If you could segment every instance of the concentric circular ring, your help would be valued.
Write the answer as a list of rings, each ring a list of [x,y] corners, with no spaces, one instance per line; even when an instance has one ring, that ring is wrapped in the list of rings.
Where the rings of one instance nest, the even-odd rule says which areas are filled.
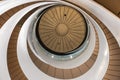
[[[37,36],[40,43],[44,48],[48,51],[52,53],[66,55],[66,54],[70,54],[71,51],[73,53],[74,50],[78,49],[85,40],[86,38],[87,31],[87,27],[86,22],[82,14],[75,9],[71,7],[64,5],[56,5],[58,6],[54,6],[50,8],[45,11],[44,12],[43,14],[38,22],[38,26],[37,31],[36,30],[38,36]]]

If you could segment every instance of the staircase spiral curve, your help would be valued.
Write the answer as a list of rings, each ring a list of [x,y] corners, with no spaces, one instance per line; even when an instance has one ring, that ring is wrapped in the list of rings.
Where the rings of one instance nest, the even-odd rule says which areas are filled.
[[[0,80],[58,80],[120,80],[120,42],[119,38],[120,36],[119,27],[120,23],[120,19],[106,8],[105,8],[95,1],[93,0],[75,0],[77,1],[69,0],[8,0],[4,1],[0,1]]]

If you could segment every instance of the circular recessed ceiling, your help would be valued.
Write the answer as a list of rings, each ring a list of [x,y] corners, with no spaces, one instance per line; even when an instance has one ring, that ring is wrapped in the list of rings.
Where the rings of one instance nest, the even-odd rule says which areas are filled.
[[[37,31],[39,33],[37,33],[40,44],[46,49],[52,53],[59,54],[63,54],[61,55],[68,54],[72,51],[72,52],[81,46],[81,45],[84,41],[86,37],[87,29],[86,23],[84,18],[80,12],[79,12],[75,9],[71,7],[63,5],[57,5],[59,6],[54,6],[50,8],[45,11],[44,12],[43,14],[38,22],[38,26]]]

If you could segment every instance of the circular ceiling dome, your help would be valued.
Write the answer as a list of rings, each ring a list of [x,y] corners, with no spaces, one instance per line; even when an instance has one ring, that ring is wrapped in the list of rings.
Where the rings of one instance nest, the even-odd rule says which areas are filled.
[[[37,27],[37,36],[40,43],[46,50],[52,53],[60,55],[64,55],[69,54],[74,51],[75,51],[83,44],[85,40],[87,35],[86,36],[87,32],[87,27],[85,19],[81,13],[75,9],[71,7],[63,5],[56,5],[58,6],[53,6],[45,10],[41,16],[37,24],[38,24]]]

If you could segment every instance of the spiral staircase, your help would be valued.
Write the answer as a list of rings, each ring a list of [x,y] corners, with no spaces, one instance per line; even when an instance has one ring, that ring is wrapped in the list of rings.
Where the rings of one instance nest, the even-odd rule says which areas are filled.
[[[112,6],[112,0],[105,0],[107,1],[101,0],[63,0],[6,0],[4,1],[0,1],[0,80],[120,80],[120,17],[120,8],[118,4],[120,0],[114,0]]]

